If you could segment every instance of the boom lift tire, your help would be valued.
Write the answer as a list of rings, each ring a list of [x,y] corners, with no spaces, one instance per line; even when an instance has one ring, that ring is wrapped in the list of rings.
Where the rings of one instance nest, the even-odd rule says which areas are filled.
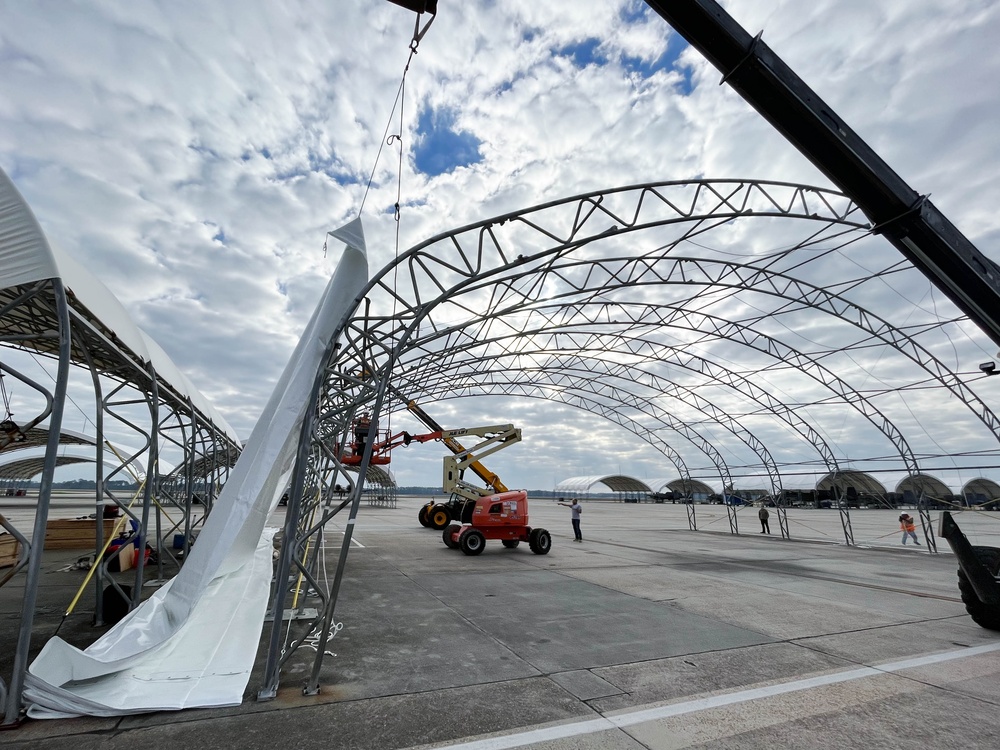
[[[505,548],[512,549],[517,548],[520,542],[519,540],[515,539],[511,540],[501,540],[502,544]]]
[[[532,552],[539,555],[545,555],[551,550],[551,535],[544,529],[534,529],[530,532],[529,539],[529,546]]]
[[[470,556],[480,555],[485,547],[485,537],[481,532],[473,528],[470,528],[463,532],[459,540],[459,544],[463,553]]]
[[[1000,631],[1000,606],[984,602],[980,600],[964,572],[960,568],[958,574],[961,597],[967,611],[975,623],[986,629]],[[989,547],[983,547],[973,546],[972,550],[981,563],[987,567],[994,576],[1000,575],[1000,549]]]
[[[418,520],[420,524],[424,527],[430,527],[430,521],[428,517],[428,506],[424,505],[426,506],[422,506],[418,513]]]
[[[438,530],[444,529],[451,521],[451,515],[447,507],[442,504],[436,504],[428,514],[428,520],[431,527]]]
[[[456,549],[460,546],[458,542],[452,540],[454,528],[452,524],[444,528],[442,536],[444,544],[450,549]]]

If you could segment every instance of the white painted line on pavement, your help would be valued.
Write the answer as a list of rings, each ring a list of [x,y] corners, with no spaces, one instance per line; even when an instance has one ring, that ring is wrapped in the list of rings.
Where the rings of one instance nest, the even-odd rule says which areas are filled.
[[[505,750],[543,742],[600,732],[719,707],[871,677],[992,652],[1000,651],[1000,643],[922,656],[872,667],[866,667],[779,684],[654,708],[629,712],[557,726],[530,730],[510,735],[442,746],[448,750]]]
[[[351,541],[352,545],[355,545],[360,548],[365,548],[365,545],[361,544],[352,534]],[[343,535],[347,532],[341,531],[340,530],[341,535]]]

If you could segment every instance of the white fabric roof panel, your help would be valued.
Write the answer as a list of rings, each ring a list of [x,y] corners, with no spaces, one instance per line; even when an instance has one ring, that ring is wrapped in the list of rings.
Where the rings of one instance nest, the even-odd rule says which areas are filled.
[[[693,493],[707,495],[721,493],[721,485],[718,485],[718,489],[714,488],[709,484],[699,480],[690,479],[674,478],[659,478],[645,481],[652,488],[654,492],[663,492],[667,491],[680,492],[687,490]]]
[[[898,494],[908,490],[916,493],[923,489],[924,494],[933,497],[940,497],[953,494],[952,490],[943,482],[939,479],[931,475],[923,473],[919,473],[912,476],[904,477],[897,485],[895,490]]]
[[[836,484],[842,487],[853,487],[859,492],[882,495],[886,495],[886,489],[880,482],[871,475],[865,472],[849,470],[844,470],[837,472],[833,472],[826,475],[817,482],[816,489],[821,490],[829,490]]]
[[[240,439],[222,416],[179,370],[162,348],[136,326],[120,302],[102,282],[71,257],[63,253],[49,243],[32,211],[7,175],[0,169],[0,290],[53,278],[61,278],[68,291],[72,292],[72,305],[113,333],[119,344],[143,362],[151,363],[159,378],[180,395],[189,398],[196,408],[211,419],[216,426],[238,444]]]
[[[6,174],[0,169],[0,288],[29,283],[58,275],[55,259],[36,219]]]
[[[1000,498],[1000,486],[995,481],[985,478],[977,478],[968,482],[963,488],[962,493],[967,495],[970,494],[981,494],[986,495],[987,499],[992,500]]]
[[[0,465],[0,479],[5,481],[18,480],[29,481],[43,472],[45,460],[44,456],[34,456],[14,460]],[[84,463],[94,464],[96,459],[92,456],[58,455],[55,460],[58,467]],[[104,459],[103,464],[106,469],[115,470],[120,464]],[[128,476],[122,474],[123,478]]]
[[[586,492],[594,485],[601,481],[601,476],[579,476],[565,479],[559,482],[555,487],[554,492]]]
[[[655,478],[650,480],[646,480],[647,483],[653,491],[658,493],[669,489],[668,485],[674,479],[670,478]]]
[[[78,303],[116,335],[119,340],[145,361],[150,359],[141,334],[117,299],[104,284],[71,258],[50,245],[30,208],[6,174],[0,169],[0,289],[59,277],[72,292]]]
[[[43,471],[45,460],[43,456],[22,458],[0,464],[0,480],[7,481],[28,481],[32,479]],[[55,458],[56,466],[62,466],[71,465],[76,463],[93,462],[93,458],[60,455]]]
[[[120,479],[144,478],[146,473],[146,465],[138,460],[132,460],[123,466],[121,456],[136,455],[140,452],[127,445],[119,444],[113,449],[103,446],[100,451],[104,466],[113,469],[122,469],[115,478]],[[59,457],[71,457],[83,461],[95,462],[95,443],[87,443],[60,440]],[[40,460],[44,460],[45,442],[34,445],[27,445],[21,450],[7,450],[0,454],[3,458]],[[158,457],[161,474],[165,475],[174,469],[173,464],[162,457]],[[45,429],[45,436],[49,431]]]
[[[704,495],[721,494],[721,484],[717,484],[718,490],[709,484],[702,481],[692,479],[688,480],[680,479],[675,479],[669,483],[669,487],[672,491],[679,492],[689,492],[694,495]]]
[[[583,476],[569,478],[557,483],[554,492],[588,492],[597,484],[604,484],[611,490],[617,492],[652,492],[649,486],[644,482],[635,478],[617,474],[613,475]]]

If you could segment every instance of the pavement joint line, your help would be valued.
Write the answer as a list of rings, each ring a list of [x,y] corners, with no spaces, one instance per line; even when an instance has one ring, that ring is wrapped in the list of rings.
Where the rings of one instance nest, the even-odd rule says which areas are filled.
[[[793,637],[780,642],[806,647],[828,655],[836,655],[820,650],[808,645],[808,641],[824,639],[835,636],[863,633],[889,629],[903,626],[918,625],[929,623],[943,622],[949,620],[960,620],[964,622],[968,620],[968,614],[947,615],[939,617],[923,617],[918,619],[901,621],[826,633]]]
[[[528,730],[509,735],[436,746],[442,750],[503,750],[623,728],[647,722],[694,713],[710,709],[772,697],[865,678],[883,675],[988,653],[1000,651],[1000,643],[986,645],[920,656],[874,666],[869,666],[808,678],[647,709],[642,709],[565,724]]]
[[[793,577],[818,580],[834,583],[913,596],[921,598],[928,598],[957,603],[963,603],[960,598],[911,590],[866,583],[861,581],[854,581],[815,574],[777,569],[767,569],[766,572]],[[657,552],[649,547],[641,547],[614,542],[600,542],[608,545],[643,551]],[[737,562],[727,563],[737,567],[744,568],[756,571],[760,569],[761,560],[753,563],[745,563]],[[717,563],[708,560],[704,562],[682,563],[686,565],[697,564],[713,565]],[[777,559],[773,561],[763,561],[780,563],[788,561],[783,559]],[[663,563],[662,567],[670,567],[672,563]]]

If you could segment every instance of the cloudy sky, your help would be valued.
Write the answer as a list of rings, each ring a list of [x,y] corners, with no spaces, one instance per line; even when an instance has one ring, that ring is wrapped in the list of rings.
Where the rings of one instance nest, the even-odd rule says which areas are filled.
[[[401,197],[398,247],[402,250],[440,231],[515,209],[594,189],[649,181],[712,177],[760,178],[827,185],[827,180],[718,79],[720,75],[641,2],[633,0],[440,0],[438,16],[411,61],[400,106],[394,107],[413,29],[414,14],[384,0],[163,2],[0,1],[0,165],[31,205],[50,241],[80,260],[107,285],[243,437],[247,437],[331,272],[337,251],[324,255],[325,233],[363,212],[373,270],[389,263],[398,249],[392,205]],[[1000,161],[1000,5],[990,0],[815,0],[730,0],[725,7],[751,34],[763,29],[767,43],[916,189],[931,198],[986,254],[1000,261],[1000,190],[994,177]],[[566,476],[621,471],[652,479],[665,473],[654,449],[638,446],[621,462],[594,445],[621,434],[573,409],[492,403],[444,411],[462,425],[513,419],[552,448],[547,461],[497,461],[500,469],[520,472],[513,485],[547,489]],[[393,462],[402,484],[435,484],[439,458]],[[387,126],[403,139],[382,147]],[[564,432],[598,439],[559,441]],[[382,146],[371,190],[364,192]]]

